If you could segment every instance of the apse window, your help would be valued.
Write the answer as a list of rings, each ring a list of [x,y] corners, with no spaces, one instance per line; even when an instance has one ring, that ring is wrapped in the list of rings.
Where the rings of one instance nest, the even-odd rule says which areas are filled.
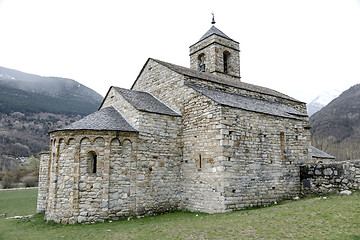
[[[90,173],[95,173],[93,174],[97,173],[97,155],[94,151],[90,151],[88,154],[89,163],[90,167],[89,166]]]

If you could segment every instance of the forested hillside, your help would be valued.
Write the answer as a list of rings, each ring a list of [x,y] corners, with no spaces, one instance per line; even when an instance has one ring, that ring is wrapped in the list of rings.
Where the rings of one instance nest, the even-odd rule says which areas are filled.
[[[16,70],[0,67],[0,171],[15,171],[19,168],[19,164],[31,155],[36,156],[41,151],[48,150],[49,138],[48,131],[63,127],[97,110],[102,100],[102,96],[83,85],[73,80],[69,79],[54,77],[44,77],[32,74],[24,73]]]
[[[312,144],[317,147],[336,157],[337,160],[360,159],[360,83],[343,92],[340,96],[339,96],[318,112],[311,116],[310,121],[312,137]]]
[[[9,87],[6,81],[0,81],[0,87],[1,91],[0,100],[0,113],[5,114],[10,114],[13,112],[20,112],[26,115],[30,115],[38,113],[46,112],[59,114],[72,115],[79,115],[77,114],[85,115],[90,113],[97,109],[99,105],[99,100],[95,101],[90,101],[84,98],[77,96],[69,94],[68,96],[62,96],[56,97],[48,95],[44,93],[26,91],[13,87]]]

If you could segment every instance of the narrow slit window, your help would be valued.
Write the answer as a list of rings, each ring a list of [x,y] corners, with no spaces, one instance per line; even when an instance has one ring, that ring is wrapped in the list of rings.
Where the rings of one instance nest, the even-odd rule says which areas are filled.
[[[280,134],[280,149],[281,153],[280,151],[281,157],[281,161],[284,161],[285,145],[285,134],[286,133],[282,132]]]
[[[94,151],[90,151],[88,155],[90,168],[89,170],[91,170],[88,172],[93,173],[97,173],[97,165],[98,161],[97,159],[97,155]]]
[[[96,173],[97,171],[97,155],[95,155],[93,156],[92,169],[92,173]]]

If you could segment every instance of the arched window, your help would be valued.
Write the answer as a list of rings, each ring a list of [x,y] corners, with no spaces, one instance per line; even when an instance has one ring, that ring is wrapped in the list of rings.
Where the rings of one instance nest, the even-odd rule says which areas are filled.
[[[231,54],[227,51],[224,51],[223,55],[223,59],[224,73],[228,73],[228,63],[230,55]]]
[[[89,173],[97,173],[97,155],[94,151],[90,151],[88,154],[89,164]]]
[[[205,72],[205,53],[204,55],[203,53],[198,56],[198,61],[199,71],[204,72]]]

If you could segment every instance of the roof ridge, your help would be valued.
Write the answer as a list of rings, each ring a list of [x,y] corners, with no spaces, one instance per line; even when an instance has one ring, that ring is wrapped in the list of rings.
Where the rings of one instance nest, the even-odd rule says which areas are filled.
[[[257,85],[244,82],[239,82],[231,81],[223,77],[219,76],[212,75],[208,73],[197,71],[193,69],[170,63],[159,60],[152,58],[148,58],[168,68],[173,71],[187,76],[218,83],[219,84],[230,86],[237,88],[260,93],[272,96],[278,97],[296,102],[302,103],[302,102],[287,95],[266,87],[259,86]],[[257,87],[259,89],[253,89]]]
[[[159,114],[174,116],[180,116],[182,115],[178,113],[158,99],[148,92],[143,91],[139,91],[117,87],[113,87],[129,104],[133,106],[136,110],[141,111],[149,112]]]
[[[294,108],[278,102],[275,102],[264,99],[260,99],[249,96],[245,96],[235,93],[229,92],[215,88],[211,88],[207,86],[197,86],[196,84],[188,83],[184,84],[193,89],[206,97],[211,99],[216,102],[222,105],[233,107],[245,110],[271,115],[300,120],[308,115],[303,114]]]
[[[58,129],[51,131],[51,132],[67,130],[108,130],[123,131],[138,132],[138,130],[128,123],[128,122],[119,112],[114,106],[108,106],[94,112],[77,121],[72,123],[64,128]]]
[[[312,157],[319,158],[326,158],[335,159],[337,158],[333,156],[311,145],[310,146],[312,153]]]
[[[147,92],[149,94],[153,97],[160,102],[173,111],[179,115],[182,116],[182,114],[178,112],[171,107],[167,104],[155,96],[151,93]]]
[[[215,34],[222,37],[226,38],[230,40],[233,40],[220,30],[214,26],[212,26],[200,39],[199,41],[201,41],[210,36],[214,34]]]
[[[133,124],[128,121],[126,117],[124,117],[124,116],[117,108],[112,105],[110,107],[114,108],[117,113],[121,115],[126,122],[137,131],[139,131]]]

